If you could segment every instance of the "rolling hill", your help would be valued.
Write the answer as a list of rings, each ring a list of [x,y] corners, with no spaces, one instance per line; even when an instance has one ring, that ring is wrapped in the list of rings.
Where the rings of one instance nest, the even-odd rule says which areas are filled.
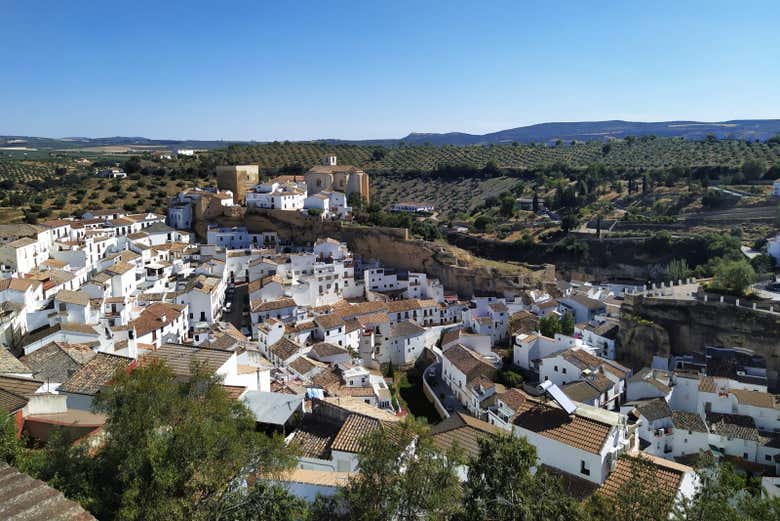
[[[322,139],[314,142],[333,144],[355,144],[369,146],[422,145],[477,145],[521,143],[553,143],[558,140],[588,142],[635,136],[681,137],[690,140],[702,140],[711,134],[720,139],[765,140],[780,133],[780,119],[757,119],[714,122],[680,121],[650,122],[635,122],[618,120],[586,122],[552,122],[519,127],[480,135],[457,132],[441,133],[411,133],[405,137],[371,140]],[[0,137],[0,150],[14,148],[27,147],[39,150],[92,148],[109,146],[213,149],[225,147],[232,144],[250,144],[258,142],[246,141],[151,139],[143,137],[114,137],[92,138],[83,137],[51,138],[7,135]]]
[[[516,142],[523,143],[539,142],[548,143],[560,139],[564,141],[588,141],[637,136],[654,135],[660,137],[680,137],[693,140],[705,139],[710,133],[718,138],[765,140],[780,133],[780,120],[738,120],[719,122],[676,121],[656,122],[635,122],[614,120],[594,122],[568,122],[546,123],[520,127],[481,135],[461,133],[412,133],[400,140],[408,144],[420,144],[427,143],[435,145],[452,144],[457,145],[496,144]]]

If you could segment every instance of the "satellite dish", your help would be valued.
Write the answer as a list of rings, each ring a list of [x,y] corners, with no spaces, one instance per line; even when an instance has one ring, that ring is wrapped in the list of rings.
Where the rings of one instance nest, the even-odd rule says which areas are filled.
[[[540,383],[538,389],[550,397],[569,415],[573,414],[577,407],[572,400],[567,397],[559,387],[548,380]]]

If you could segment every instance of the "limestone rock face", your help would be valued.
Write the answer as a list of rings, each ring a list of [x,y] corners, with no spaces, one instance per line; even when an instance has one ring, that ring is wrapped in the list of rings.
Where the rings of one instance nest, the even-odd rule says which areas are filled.
[[[302,213],[276,210],[264,211],[253,211],[246,213],[244,223],[251,232],[276,231],[280,239],[300,243],[314,243],[318,238],[330,237],[346,242],[353,253],[365,259],[376,259],[386,266],[404,270],[425,272],[441,281],[448,291],[455,291],[462,297],[470,297],[477,291],[492,291],[509,295],[517,294],[524,289],[548,287],[555,283],[555,266],[549,265],[527,268],[520,266],[510,272],[497,270],[481,263],[469,253],[447,245],[409,238],[408,231],[404,228],[369,227],[347,224],[337,221],[326,221]]]
[[[647,298],[639,296],[629,296],[621,308],[622,322],[619,338],[621,349],[625,347],[630,355],[642,359],[653,356],[640,354],[645,350],[662,353],[653,349],[652,342],[657,341],[663,343],[662,337],[654,336],[642,329],[648,329],[647,322],[652,323],[653,328],[663,328],[668,338],[669,353],[676,355],[700,350],[707,346],[742,347],[750,349],[766,359],[768,380],[771,389],[778,389],[780,368],[780,316],[720,303],[669,299]]]
[[[621,359],[636,369],[651,365],[653,356],[659,356],[668,357],[671,353],[671,347],[668,332],[662,327],[649,321],[623,318],[617,340],[620,346]]]

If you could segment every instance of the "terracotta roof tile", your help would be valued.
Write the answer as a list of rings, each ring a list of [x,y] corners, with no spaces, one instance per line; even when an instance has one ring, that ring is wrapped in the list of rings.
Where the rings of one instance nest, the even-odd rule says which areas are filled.
[[[659,509],[662,502],[664,508],[671,510],[675,498],[683,477],[688,467],[643,455],[638,457],[632,456],[625,456],[620,458],[617,463],[616,469],[612,471],[597,493],[613,499],[618,495],[625,485],[632,481],[638,481],[659,496]]]
[[[93,395],[97,394],[104,386],[108,385],[118,371],[127,369],[133,361],[132,359],[116,355],[105,353],[97,353],[95,357],[82,367],[62,384],[58,389],[58,391],[78,394]]]
[[[150,352],[142,357],[141,364],[148,364],[157,361],[164,362],[178,378],[189,378],[194,364],[202,364],[206,370],[215,372],[221,367],[233,356],[232,352],[219,349],[214,349],[202,347],[194,347],[182,345],[165,344],[157,350]]]
[[[7,519],[32,520],[37,519],[51,521],[95,521],[94,517],[80,506],[77,502],[67,499],[62,493],[48,485],[44,482],[33,478],[4,463],[0,463],[0,510],[0,519]]]
[[[9,351],[4,347],[0,345],[0,374],[9,373],[30,373],[31,369],[27,367],[24,363],[17,358]]]
[[[599,454],[607,440],[612,427],[611,425],[577,415],[570,416],[561,409],[526,399],[518,408],[518,412],[513,421],[515,425],[561,443],[595,454]]]
[[[466,455],[475,458],[479,456],[479,440],[483,439],[501,432],[498,428],[488,423],[460,412],[458,412],[449,418],[431,427],[431,433],[434,443],[443,450],[447,450],[456,446],[465,451]]]
[[[339,430],[332,443],[331,449],[343,452],[358,453],[362,450],[362,438],[382,426],[379,420],[358,414],[350,414],[346,419],[344,423]]]

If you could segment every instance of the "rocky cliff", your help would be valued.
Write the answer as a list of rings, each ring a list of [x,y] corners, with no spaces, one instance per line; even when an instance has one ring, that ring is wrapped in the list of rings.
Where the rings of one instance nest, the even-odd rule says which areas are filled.
[[[647,364],[653,354],[682,354],[700,350],[706,345],[749,348],[766,359],[769,380],[774,389],[778,388],[780,369],[780,316],[719,303],[628,296],[621,310],[622,319],[619,341],[627,362],[635,368]]]
[[[498,292],[510,295],[519,293],[522,289],[549,287],[555,283],[555,266],[549,265],[532,267],[508,266],[495,267],[464,251],[448,245],[409,238],[406,228],[365,227],[347,224],[336,221],[326,221],[300,213],[270,210],[248,212],[239,223],[236,219],[219,219],[220,224],[230,226],[244,224],[252,232],[275,231],[282,240],[301,244],[312,243],[322,237],[332,237],[347,243],[351,251],[365,259],[377,260],[386,266],[404,270],[424,272],[439,279],[448,291],[455,291],[462,297],[470,297],[477,290]]]

